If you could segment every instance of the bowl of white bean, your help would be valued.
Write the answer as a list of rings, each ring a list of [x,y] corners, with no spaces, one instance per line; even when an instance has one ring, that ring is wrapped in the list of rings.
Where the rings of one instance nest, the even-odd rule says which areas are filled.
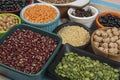
[[[112,27],[103,27],[105,28],[100,28],[96,30],[92,33],[91,39],[91,43],[93,50],[95,53],[95,54],[109,58],[115,61],[116,61],[120,62],[120,28]]]

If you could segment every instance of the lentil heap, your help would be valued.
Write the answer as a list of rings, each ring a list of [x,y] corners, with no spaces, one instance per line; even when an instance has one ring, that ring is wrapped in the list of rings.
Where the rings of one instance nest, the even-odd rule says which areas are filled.
[[[26,30],[22,29],[24,30],[16,30],[11,36],[7,36],[9,37],[0,45],[0,63],[4,64],[8,66],[24,72],[26,73],[33,74],[34,74],[40,71],[43,66],[51,55],[56,47],[58,42],[57,42],[56,38],[55,40],[47,36],[42,36],[44,35],[34,32],[33,32],[30,30]]]
[[[9,14],[5,14],[5,15],[0,17],[0,31],[6,31],[15,25],[19,23],[19,21],[17,17],[13,15]]]
[[[62,42],[63,44],[68,43],[72,45],[73,46],[81,46],[85,44],[89,41],[90,37],[89,32],[82,27],[78,26],[67,26],[65,27],[59,30],[61,31],[58,32],[58,36],[59,34],[62,38]]]
[[[110,28],[102,29],[95,31],[95,33],[93,37],[93,41],[95,45],[99,50],[103,51],[109,55],[109,54],[116,55],[120,55],[120,28],[112,27]]]
[[[70,52],[69,53],[65,53],[65,54],[61,61],[56,67],[55,71],[56,73],[64,78],[66,79],[64,80],[119,80],[119,70],[117,69],[112,68],[112,67],[105,63],[101,63],[97,60],[92,60],[91,58],[82,56],[80,56],[76,53]]]
[[[77,0],[41,0],[49,3],[61,4],[68,3],[76,1]]]
[[[57,13],[56,9],[53,8],[53,7],[45,5],[35,5],[33,6],[32,6],[26,9],[23,15],[28,21],[36,23],[46,23],[51,21],[55,19],[58,13]]]

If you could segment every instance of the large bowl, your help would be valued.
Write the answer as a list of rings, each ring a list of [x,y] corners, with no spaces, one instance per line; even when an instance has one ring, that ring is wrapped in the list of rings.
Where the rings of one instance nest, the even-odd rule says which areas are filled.
[[[58,26],[60,17],[60,13],[57,7],[54,6],[50,4],[42,3],[36,3],[29,5],[23,8],[21,12],[20,11],[20,16],[23,22],[37,27],[42,29],[43,30],[50,31],[51,32],[52,31]],[[23,14],[24,14],[25,10],[29,8],[30,7],[31,7],[36,5],[43,5],[50,6],[56,10],[57,11],[57,15],[56,18],[48,22],[44,23],[37,23],[31,22],[26,19]]]
[[[105,28],[100,28],[96,30],[92,33],[91,40],[91,45],[93,50],[96,55],[103,56],[118,62],[120,62],[120,54],[113,54],[107,53],[103,50],[100,50],[96,45],[94,42],[94,36],[96,32],[96,31],[100,30],[104,30],[111,29],[111,27],[103,27]]]
[[[101,13],[97,16],[95,22],[96,20],[96,26],[97,24],[98,28],[110,27],[111,26],[106,26],[102,25],[99,21],[99,18],[102,16],[106,16],[104,15],[110,14],[114,16],[116,16],[120,18],[120,14],[116,12],[103,12]],[[116,27],[115,25],[114,27]],[[110,21],[110,23],[111,23],[111,22]]]
[[[89,17],[77,17],[73,15],[72,14],[73,11],[75,11],[75,8],[70,8],[68,11],[68,15],[71,21],[72,21],[84,24],[85,25],[89,28],[90,28],[93,22],[98,14],[98,11],[95,7],[91,6],[87,6],[82,9],[89,10],[90,9],[93,15]]]

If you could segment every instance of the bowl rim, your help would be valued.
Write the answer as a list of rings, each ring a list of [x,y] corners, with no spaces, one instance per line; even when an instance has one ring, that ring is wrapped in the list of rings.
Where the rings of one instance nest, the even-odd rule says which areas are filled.
[[[105,29],[109,29],[113,27],[102,27],[102,28],[99,28],[92,33],[92,35],[91,35],[91,45],[94,46],[94,48],[96,48],[98,51],[102,52],[103,54],[106,54],[107,56],[117,57],[120,56],[120,54],[113,55],[108,53],[107,53],[99,49],[96,46],[94,46],[93,36],[94,37],[96,31],[98,31],[98,30],[105,30]],[[94,50],[94,49],[93,49]],[[95,51],[94,52],[95,52]]]
[[[89,19],[90,19],[97,16],[99,12],[98,9],[92,6],[87,6],[83,8],[85,8],[89,7],[89,8],[94,10],[95,12],[92,16],[86,17],[77,17],[73,15],[72,15],[70,11],[76,10],[74,9],[76,8],[72,8],[68,9],[67,14],[68,12],[69,17],[77,19],[86,19],[84,20]]]
[[[110,11],[106,11],[108,12],[103,12],[97,15],[96,19],[95,20],[96,23],[99,28],[110,27],[108,26],[104,26],[100,23],[98,19],[100,19],[98,18],[107,14],[111,14],[116,16],[117,15],[120,19],[120,14],[116,12]]]
[[[7,11],[0,11],[0,13],[3,12],[1,13],[5,12],[9,12],[7,13],[11,12],[15,13],[13,12],[19,12],[22,8],[19,9]],[[29,0],[29,4],[28,5],[33,3],[33,0]]]
[[[35,4],[31,4],[25,7],[21,10],[20,15],[21,19],[25,22],[32,25],[39,25],[37,26],[42,25],[40,26],[44,25],[42,26],[47,25],[54,23],[57,19],[61,18],[60,17],[60,12],[58,8],[50,4],[46,3],[33,3]],[[57,16],[51,21],[44,23],[39,23],[31,22],[26,19],[25,18],[23,15],[24,11],[28,8],[32,6],[36,6],[34,5],[45,5],[53,7],[57,12]]]

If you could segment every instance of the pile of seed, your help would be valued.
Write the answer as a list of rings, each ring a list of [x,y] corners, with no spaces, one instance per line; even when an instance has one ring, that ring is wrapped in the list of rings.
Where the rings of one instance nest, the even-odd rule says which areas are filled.
[[[52,54],[56,47],[58,42],[57,41],[56,39],[53,39],[48,36],[44,36],[41,34],[34,32],[33,32],[30,30],[26,30],[22,29],[24,30],[16,30],[11,36],[7,36],[9,37],[0,45],[0,63],[1,63],[8,66],[18,70],[22,71],[26,73],[33,74],[37,73],[41,70],[43,66],[46,62],[48,59]]]
[[[4,14],[4,16],[1,16],[0,19],[0,31],[6,31],[15,25],[19,23],[19,21],[17,17],[13,15],[9,14]]]
[[[67,53],[65,53],[65,54],[61,61],[56,67],[55,72],[59,75],[63,77],[68,79],[69,80],[119,80],[119,70],[117,69],[112,68],[112,67],[105,63],[101,63],[97,60],[93,60],[88,57],[86,57],[82,56],[82,57],[75,53],[71,52]]]

